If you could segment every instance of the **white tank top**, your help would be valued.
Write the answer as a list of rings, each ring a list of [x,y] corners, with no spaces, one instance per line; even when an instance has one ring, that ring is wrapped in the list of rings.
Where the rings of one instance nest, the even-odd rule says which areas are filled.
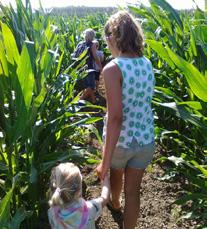
[[[148,144],[154,141],[154,122],[153,113],[151,107],[151,103],[154,91],[155,80],[151,62],[146,57],[132,58],[119,57],[112,60],[120,69],[122,73],[122,105],[123,119],[122,126],[119,138],[116,146],[121,146],[128,149],[131,145],[133,137],[135,138],[140,146]],[[106,116],[104,121],[103,136],[103,140],[105,139],[106,123]]]

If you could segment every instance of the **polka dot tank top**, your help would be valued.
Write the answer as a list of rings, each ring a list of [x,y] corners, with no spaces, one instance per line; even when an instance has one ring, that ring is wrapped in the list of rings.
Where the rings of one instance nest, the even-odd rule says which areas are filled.
[[[154,141],[154,122],[153,113],[151,107],[151,103],[154,91],[155,80],[151,62],[146,57],[132,58],[119,57],[111,61],[113,61],[119,67],[122,73],[122,104],[123,120],[120,135],[118,141],[117,146],[121,146],[125,148],[130,148],[133,138],[135,138],[140,146],[148,144]],[[104,123],[103,135],[103,139],[105,139],[105,135],[106,125]],[[107,116],[104,122],[106,123]]]

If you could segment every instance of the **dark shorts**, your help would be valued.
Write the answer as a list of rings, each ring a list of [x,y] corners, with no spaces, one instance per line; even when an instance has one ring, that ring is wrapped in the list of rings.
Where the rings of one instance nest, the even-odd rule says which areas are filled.
[[[84,87],[87,88],[95,89],[95,76],[94,72],[90,72],[84,79]]]
[[[95,75],[95,81],[99,81],[100,77],[100,72],[97,72],[96,70]]]

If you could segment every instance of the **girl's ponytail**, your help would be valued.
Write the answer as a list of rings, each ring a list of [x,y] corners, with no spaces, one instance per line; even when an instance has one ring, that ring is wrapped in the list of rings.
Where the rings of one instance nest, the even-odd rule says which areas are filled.
[[[63,201],[61,197],[61,189],[58,187],[57,187],[52,195],[50,200],[49,201],[49,205],[51,206],[58,205],[60,205],[58,206],[63,205]]]

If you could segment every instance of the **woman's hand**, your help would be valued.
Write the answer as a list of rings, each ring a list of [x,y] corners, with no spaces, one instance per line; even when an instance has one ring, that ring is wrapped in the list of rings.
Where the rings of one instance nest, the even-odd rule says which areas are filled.
[[[100,179],[101,180],[103,181],[108,172],[109,168],[109,166],[103,164],[103,161],[101,161],[101,163],[96,167],[96,171],[98,176]]]

